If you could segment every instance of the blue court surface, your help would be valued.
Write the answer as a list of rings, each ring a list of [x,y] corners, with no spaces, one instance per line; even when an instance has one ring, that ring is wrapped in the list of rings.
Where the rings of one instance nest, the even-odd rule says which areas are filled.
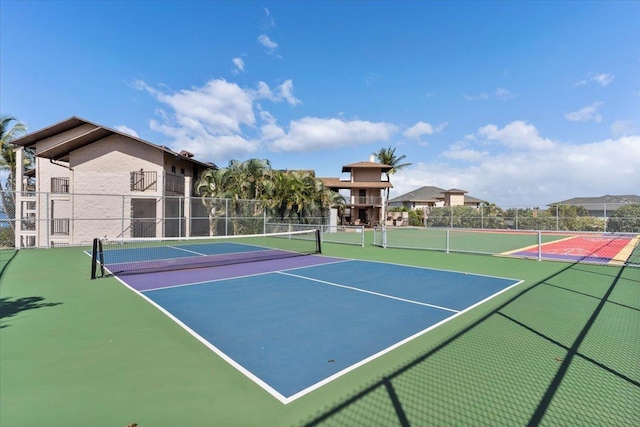
[[[289,403],[334,379],[426,332],[444,322],[517,284],[517,280],[366,261],[346,260],[311,255],[283,260],[258,262],[239,266],[220,267],[122,277],[118,279],[137,291],[181,325],[202,342],[282,402]]]

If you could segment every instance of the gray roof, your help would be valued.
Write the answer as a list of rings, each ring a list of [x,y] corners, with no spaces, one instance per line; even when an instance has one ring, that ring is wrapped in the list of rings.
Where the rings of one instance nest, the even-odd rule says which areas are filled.
[[[443,200],[446,192],[455,193],[467,193],[467,191],[454,188],[447,190],[433,186],[424,186],[417,189],[394,198],[389,200],[389,203],[414,202],[437,202],[435,201]],[[485,201],[466,195],[465,196],[465,202],[478,203],[482,203]]]
[[[38,153],[37,156],[57,160],[67,160],[70,151],[95,142],[114,134],[118,134],[152,147],[174,156],[180,156],[192,162],[208,168],[218,169],[214,163],[204,162],[194,159],[192,154],[184,150],[178,153],[165,146],[160,146],[139,138],[89,121],[72,115],[72,117],[42,129],[25,135],[12,141],[12,144],[25,147],[33,147],[39,142],[53,136],[86,124],[92,125],[93,129],[83,134],[63,141],[57,145],[49,149],[44,153]]]
[[[623,205],[636,203],[640,203],[640,196],[634,195],[603,195],[605,196],[591,197],[577,197],[562,201],[552,203],[548,206],[555,205],[571,205],[586,206],[599,204],[601,205],[605,204],[612,205]]]

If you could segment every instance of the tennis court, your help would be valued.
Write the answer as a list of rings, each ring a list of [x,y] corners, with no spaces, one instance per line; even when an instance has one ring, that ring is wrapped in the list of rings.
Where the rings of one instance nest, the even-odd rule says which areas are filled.
[[[163,426],[186,425],[268,426],[593,425],[640,425],[640,269],[622,265],[538,261],[518,258],[376,247],[369,231],[365,247],[323,243],[322,252],[232,264],[150,272],[140,265],[119,275],[89,280],[89,248],[38,249],[7,253],[0,275],[0,400],[0,425],[116,425]],[[126,264],[110,257],[105,249],[104,258],[113,265]],[[257,236],[248,246],[264,246]]]
[[[401,228],[383,230],[374,242],[382,246],[400,248],[488,254],[541,260],[620,265],[627,263],[640,240],[640,236],[634,233],[604,233],[510,230],[486,230],[430,228]]]
[[[169,316],[205,345],[281,402],[286,404],[382,355],[519,283],[517,280],[367,261],[350,260],[316,255],[298,256],[317,252],[318,244],[310,238],[318,235],[312,232],[277,234],[277,249],[260,243],[265,237],[216,241],[193,244],[176,241],[165,244],[137,242],[131,245],[116,244],[103,251],[105,267],[121,281]]]

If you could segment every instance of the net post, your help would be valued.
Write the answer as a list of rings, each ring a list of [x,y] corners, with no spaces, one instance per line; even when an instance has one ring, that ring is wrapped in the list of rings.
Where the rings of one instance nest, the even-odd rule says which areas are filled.
[[[96,278],[96,267],[97,259],[98,239],[94,237],[93,241],[91,261],[91,277],[90,275],[91,280],[97,279]]]
[[[320,229],[316,229],[315,231],[316,239],[316,246],[317,250],[316,253],[322,253],[321,248],[321,234]]]
[[[102,240],[98,239],[98,245],[99,259],[100,265],[101,277],[104,277],[105,273],[104,268],[105,263],[104,262],[104,257],[103,244]]]

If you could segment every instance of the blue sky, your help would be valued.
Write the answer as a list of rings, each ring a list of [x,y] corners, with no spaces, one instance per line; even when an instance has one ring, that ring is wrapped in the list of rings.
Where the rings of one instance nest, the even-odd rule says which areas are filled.
[[[18,117],[32,132],[74,115],[174,149],[194,152],[199,159],[225,166],[230,159],[267,158],[278,169],[315,169],[317,176],[341,176],[342,165],[365,160],[381,147],[393,147],[413,165],[392,176],[392,197],[425,185],[468,190],[469,195],[503,206],[544,205],[571,197],[640,193],[640,1],[500,2],[235,2],[105,1],[37,2],[0,0],[0,112]]]

